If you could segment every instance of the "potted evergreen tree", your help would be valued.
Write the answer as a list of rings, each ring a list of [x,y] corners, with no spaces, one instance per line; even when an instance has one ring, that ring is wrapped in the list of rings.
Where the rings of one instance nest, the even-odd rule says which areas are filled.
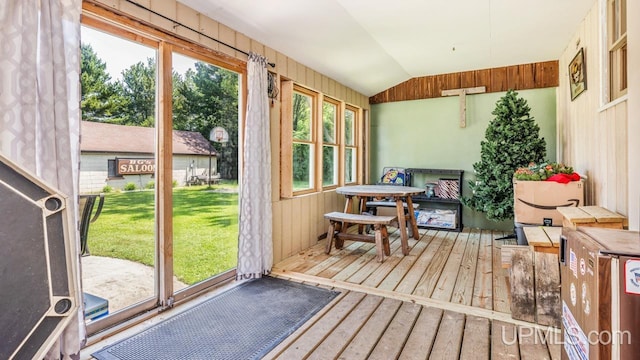
[[[477,211],[483,212],[489,220],[498,221],[512,219],[514,215],[513,178],[516,169],[526,166],[531,162],[542,163],[546,155],[546,141],[539,136],[539,127],[531,116],[529,107],[526,100],[518,96],[517,92],[510,90],[504,96],[497,101],[496,106],[492,113],[495,117],[489,124],[485,133],[485,139],[481,143],[481,160],[473,164],[477,180],[468,182],[473,194],[469,197],[461,198],[463,204]]]

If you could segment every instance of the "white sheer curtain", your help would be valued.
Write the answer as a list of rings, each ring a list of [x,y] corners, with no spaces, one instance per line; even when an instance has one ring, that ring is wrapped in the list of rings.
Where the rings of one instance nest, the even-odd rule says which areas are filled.
[[[251,52],[248,62],[248,97],[244,144],[244,156],[240,204],[239,245],[237,275],[237,279],[258,278],[269,273],[271,270],[273,259],[272,227],[271,180],[271,163],[269,109],[267,93],[267,58]]]
[[[79,107],[79,57],[81,0],[2,0],[0,6],[0,149],[3,154],[67,195],[71,201],[66,206],[77,221],[76,205],[78,197],[79,137],[80,112]],[[79,359],[80,343],[85,337],[84,321],[82,315],[72,320],[58,343],[52,348],[46,358]],[[71,239],[75,244],[79,237],[77,232],[71,231]],[[74,265],[78,268],[79,254]],[[80,290],[79,271],[77,283]]]

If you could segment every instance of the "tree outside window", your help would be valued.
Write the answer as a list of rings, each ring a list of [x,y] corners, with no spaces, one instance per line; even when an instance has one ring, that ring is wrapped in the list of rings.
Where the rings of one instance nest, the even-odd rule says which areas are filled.
[[[355,138],[356,140],[356,110],[348,106],[345,111],[344,122],[344,126],[345,162],[345,178],[344,176],[345,183],[352,183],[356,181],[357,165],[356,157],[357,155]]]
[[[323,172],[322,176],[323,186],[330,186],[339,184],[338,182],[339,149],[337,139],[337,122],[338,104],[325,100],[323,103],[323,147],[322,166]]]
[[[306,94],[296,91],[293,94],[293,186],[293,190],[298,191],[314,188],[313,169],[314,164],[313,159],[314,153],[312,137],[312,132],[313,98]]]

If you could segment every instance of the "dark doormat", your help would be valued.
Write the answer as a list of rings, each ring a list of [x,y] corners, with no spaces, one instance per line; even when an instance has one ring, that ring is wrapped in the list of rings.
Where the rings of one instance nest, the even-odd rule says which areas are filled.
[[[196,306],[161,322],[129,338],[123,340],[92,354],[98,360],[152,360],[201,359],[205,360],[218,359],[258,359],[262,357],[293,332],[340,293],[271,277],[265,277],[244,283]]]

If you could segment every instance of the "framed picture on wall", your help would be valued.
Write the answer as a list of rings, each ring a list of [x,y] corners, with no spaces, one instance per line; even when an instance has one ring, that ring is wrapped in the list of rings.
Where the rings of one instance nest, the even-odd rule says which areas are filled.
[[[583,92],[587,89],[586,67],[584,57],[584,48],[581,48],[570,63],[569,65],[570,85],[571,99],[572,101]]]

